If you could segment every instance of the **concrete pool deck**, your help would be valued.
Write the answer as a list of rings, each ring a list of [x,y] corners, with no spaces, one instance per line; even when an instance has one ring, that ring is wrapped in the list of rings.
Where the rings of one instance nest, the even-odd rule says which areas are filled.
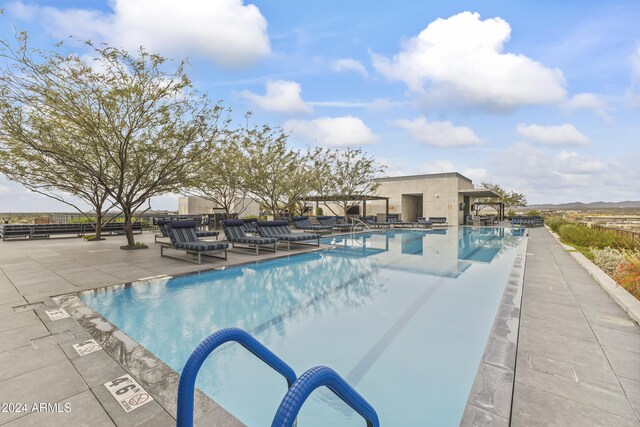
[[[28,412],[0,412],[0,425],[21,426],[42,424],[55,425],[129,426],[134,425],[173,426],[175,422],[169,411],[155,400],[129,413],[124,412],[102,384],[127,373],[104,349],[79,358],[71,346],[91,336],[71,318],[51,321],[44,311],[57,306],[50,296],[128,282],[159,275],[174,275],[273,257],[268,253],[257,258],[249,251],[231,250],[228,262],[219,260],[207,261],[201,266],[159,256],[159,245],[154,245],[152,233],[145,232],[139,239],[151,245],[149,249],[138,251],[120,251],[123,237],[110,237],[101,242],[85,242],[79,239],[61,239],[0,242],[0,403],[29,403]],[[555,240],[545,229],[531,229],[528,246],[511,419],[512,425],[640,425],[640,330],[587,273]],[[492,408],[510,402],[512,396],[492,395],[476,403],[478,409],[474,419],[477,423],[504,424],[505,419],[491,419]],[[31,411],[31,403],[56,403],[71,403],[71,411],[66,413],[61,405],[56,413]],[[279,251],[276,255],[286,255],[287,251]],[[212,413],[222,408],[211,408]]]

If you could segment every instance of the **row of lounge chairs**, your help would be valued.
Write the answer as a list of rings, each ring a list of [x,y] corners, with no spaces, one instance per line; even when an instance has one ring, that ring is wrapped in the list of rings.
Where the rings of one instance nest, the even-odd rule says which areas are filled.
[[[395,217],[388,217],[386,222],[379,221],[373,216],[368,216],[363,219],[371,227],[403,227],[407,226],[412,227],[422,227],[427,228],[433,226],[447,226],[447,221],[446,217],[418,217],[416,222],[405,222]]]
[[[510,218],[511,226],[530,227],[540,227],[544,225],[544,219],[540,216],[515,216]]]
[[[171,242],[161,242],[161,256],[176,258],[164,253],[165,249],[181,250],[197,256],[197,263],[201,264],[203,255],[227,260],[227,253],[230,244],[234,247],[247,248],[255,250],[256,256],[261,248],[275,252],[278,243],[287,243],[287,249],[291,250],[291,244],[311,244],[319,247],[321,235],[316,233],[293,233],[289,227],[288,221],[256,221],[255,224],[258,236],[248,236],[246,222],[242,220],[227,220],[222,223],[227,240],[226,242],[200,240],[203,236],[198,234],[197,225],[195,221],[171,221],[161,225]],[[223,256],[215,255],[222,252]],[[177,258],[183,260],[187,259]]]

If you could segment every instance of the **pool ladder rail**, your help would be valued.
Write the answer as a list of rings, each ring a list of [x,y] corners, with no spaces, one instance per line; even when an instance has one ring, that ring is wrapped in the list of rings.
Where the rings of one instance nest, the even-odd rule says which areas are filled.
[[[295,425],[296,418],[302,406],[311,393],[319,387],[325,386],[329,389],[366,420],[367,427],[379,427],[379,422],[377,414],[373,407],[337,373],[328,367],[320,366],[309,369],[298,378],[292,368],[247,332],[238,328],[226,328],[212,334],[201,342],[193,352],[186,363],[179,381],[177,404],[177,427],[193,427],[194,394],[196,377],[203,363],[212,352],[221,345],[229,341],[237,342],[284,377],[287,382],[288,389],[278,408],[271,425],[273,427],[290,427]]]

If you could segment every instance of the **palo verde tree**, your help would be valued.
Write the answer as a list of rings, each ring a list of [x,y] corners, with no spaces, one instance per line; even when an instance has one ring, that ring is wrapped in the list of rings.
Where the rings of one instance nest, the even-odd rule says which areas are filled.
[[[242,151],[240,143],[242,131],[225,131],[218,144],[214,145],[208,158],[200,159],[199,174],[188,181],[186,193],[215,203],[219,208],[223,209],[227,218],[231,216],[232,212],[240,215],[245,211],[248,205],[242,200],[248,195],[244,180],[248,166],[248,159]]]
[[[318,192],[323,192],[322,196],[329,196],[343,210],[342,214],[346,215],[349,209],[359,204],[366,196],[375,195],[379,184],[374,180],[384,172],[384,166],[377,163],[373,157],[369,156],[360,149],[347,148],[339,151],[324,153],[325,163],[330,178],[327,182],[319,181],[325,185],[316,188]],[[335,214],[330,205],[326,206]]]
[[[489,206],[493,203],[500,202],[504,204],[505,208],[522,207],[527,205],[526,197],[524,194],[506,190],[499,185],[483,181],[480,184],[479,188],[492,190],[500,196],[497,198],[476,198],[474,201],[474,209],[476,216],[485,207]]]
[[[26,34],[20,34],[17,39],[19,46],[15,47],[0,39],[0,56],[3,60],[0,70],[0,173],[30,190],[71,206],[91,220],[81,202],[91,207],[94,213],[95,239],[100,239],[104,218],[116,204],[97,176],[110,173],[108,164],[99,164],[100,174],[91,173],[79,166],[93,160],[91,152],[88,148],[83,130],[61,116],[49,101],[49,89],[53,84],[54,75],[51,62],[39,51],[29,51]]]
[[[23,33],[18,38],[18,47],[12,48],[5,44],[4,57],[13,69],[15,89],[28,102],[13,109],[18,119],[30,109],[44,109],[42,128],[49,127],[52,131],[43,135],[35,133],[34,144],[40,144],[54,137],[62,140],[65,129],[86,154],[78,158],[73,150],[68,150],[69,144],[58,144],[51,155],[53,160],[71,165],[83,175],[92,175],[117,205],[124,217],[124,225],[128,246],[135,245],[131,223],[133,219],[153,196],[180,191],[185,183],[199,173],[198,166],[212,152],[211,147],[218,135],[221,108],[195,92],[181,62],[171,71],[166,71],[170,66],[166,58],[140,49],[135,55],[121,49],[86,42],[85,46],[93,59],[90,63],[79,56],[63,51],[61,43],[52,51],[43,51],[29,48],[27,35]]]
[[[298,150],[293,150],[287,146],[287,135],[280,130],[271,129],[267,124],[261,127],[256,126],[243,128],[240,143],[246,162],[246,169],[244,179],[244,186],[248,193],[253,197],[276,218],[279,218],[284,210],[289,210],[295,206],[298,199],[307,193],[309,187],[310,177],[305,171],[308,165],[306,156]]]

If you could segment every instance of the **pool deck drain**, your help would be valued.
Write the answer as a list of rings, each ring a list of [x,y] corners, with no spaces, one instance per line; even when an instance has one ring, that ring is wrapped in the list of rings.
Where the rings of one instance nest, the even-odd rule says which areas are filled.
[[[213,261],[200,266],[160,257],[159,251],[153,244],[153,234],[144,233],[140,240],[150,245],[148,250],[131,252],[119,251],[122,237],[113,237],[101,242],[86,242],[74,239],[0,242],[0,403],[59,403],[57,412],[0,412],[0,425],[19,426],[33,425],[68,426],[72,425],[113,426],[151,425],[155,427],[175,425],[174,417],[154,399],[127,414],[105,387],[106,383],[127,374],[121,365],[102,349],[81,357],[73,346],[93,338],[72,318],[50,319],[45,312],[59,307],[49,296],[119,284],[157,275],[175,275],[269,258],[270,254],[258,257],[240,251],[231,253],[228,262]],[[611,425],[640,426],[640,329],[544,228],[530,230],[523,293],[511,420],[512,425],[562,425],[570,426]],[[500,418],[476,417],[477,423],[500,424]],[[70,403],[70,411],[64,412],[64,403]]]

